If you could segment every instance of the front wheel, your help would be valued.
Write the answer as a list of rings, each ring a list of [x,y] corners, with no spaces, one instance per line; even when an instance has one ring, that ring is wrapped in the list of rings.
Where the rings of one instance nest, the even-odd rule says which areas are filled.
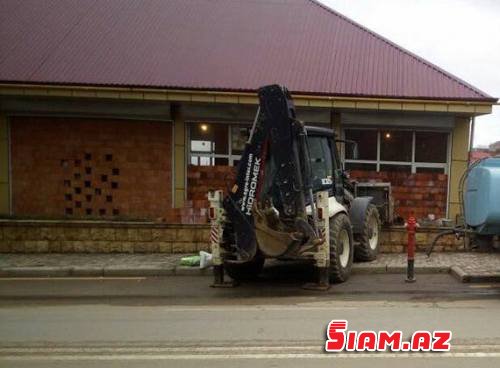
[[[379,238],[381,223],[379,213],[375,205],[369,204],[366,210],[361,234],[355,236],[358,243],[355,248],[355,259],[358,261],[371,261],[376,259],[379,249]]]
[[[351,224],[347,215],[343,213],[340,213],[331,218],[329,223],[330,257],[330,276],[332,281],[339,283],[344,282],[349,278],[351,271],[353,260],[354,249],[353,248],[353,238]]]

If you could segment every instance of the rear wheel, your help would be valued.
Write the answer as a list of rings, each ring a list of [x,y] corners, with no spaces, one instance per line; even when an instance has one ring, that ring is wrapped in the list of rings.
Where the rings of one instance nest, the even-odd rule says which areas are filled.
[[[253,259],[247,262],[242,263],[238,263],[227,261],[224,262],[224,268],[226,272],[233,280],[244,281],[252,280],[256,279],[262,270],[264,265],[265,259],[261,253],[257,252]]]
[[[340,213],[330,219],[329,229],[330,245],[330,276],[332,281],[340,283],[345,281],[349,278],[352,266],[354,250],[353,247],[353,238],[350,220],[346,214]]]
[[[375,205],[370,204],[367,208],[361,234],[355,236],[358,243],[355,248],[355,259],[358,261],[371,261],[376,259],[379,249],[379,236],[381,223],[379,213]]]

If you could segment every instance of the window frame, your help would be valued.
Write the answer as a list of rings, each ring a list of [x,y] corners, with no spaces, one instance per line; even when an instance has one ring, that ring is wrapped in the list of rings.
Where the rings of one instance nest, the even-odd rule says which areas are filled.
[[[450,130],[438,129],[400,128],[390,127],[369,127],[347,126],[342,129],[342,136],[345,140],[345,134],[346,130],[373,130],[377,131],[377,153],[376,160],[367,160],[345,159],[345,148],[342,148],[342,153],[341,153],[344,163],[353,163],[370,164],[375,165],[377,172],[380,172],[381,165],[398,165],[409,166],[411,174],[415,174],[418,168],[436,168],[443,169],[443,174],[449,175],[449,170],[451,151],[451,134]],[[384,129],[403,131],[412,131],[412,148],[411,161],[389,161],[381,160],[381,136]],[[446,151],[447,155],[445,163],[439,163],[419,162],[415,161],[416,153],[416,132],[427,132],[446,133],[447,137],[446,143],[447,145]]]
[[[337,165],[335,161],[334,156],[332,149],[332,138],[328,136],[324,135],[316,134],[311,134],[307,136],[308,142],[308,147],[310,159],[312,153],[310,147],[310,143],[311,143],[310,139],[317,139],[321,140],[321,150],[325,157],[330,159],[328,163],[325,159],[324,165],[327,176],[323,178],[317,178],[322,179],[330,178],[332,182],[332,188],[336,178],[336,173]],[[314,179],[314,168],[311,162],[311,173],[313,175],[312,179]],[[325,147],[329,152],[324,152]],[[312,189],[316,191],[318,189]],[[327,167],[330,166],[330,168]]]
[[[218,158],[228,159],[228,166],[235,166],[233,162],[241,160],[242,154],[233,154],[232,151],[233,150],[232,143],[232,131],[233,127],[246,127],[251,128],[251,122],[225,122],[203,121],[190,121],[192,120],[186,122],[186,143],[187,159],[188,157],[187,164],[189,165],[202,166],[215,166],[215,159]],[[210,153],[198,151],[191,151],[191,140],[190,127],[198,124],[207,124],[211,125],[218,124],[223,124],[228,126],[228,154],[217,154],[213,152]],[[192,164],[192,160],[193,156],[200,157],[207,157],[210,161],[210,165],[206,165]]]

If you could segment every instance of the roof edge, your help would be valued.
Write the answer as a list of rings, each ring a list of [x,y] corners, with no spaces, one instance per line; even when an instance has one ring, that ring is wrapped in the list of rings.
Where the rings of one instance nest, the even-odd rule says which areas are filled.
[[[208,89],[154,88],[115,86],[69,85],[4,83],[0,83],[0,96],[24,97],[71,98],[100,99],[130,101],[130,100],[178,103],[180,102],[195,103],[258,105],[257,91],[235,91]],[[491,113],[494,102],[477,100],[431,100],[384,98],[355,96],[314,95],[291,91],[296,106],[333,109],[350,109],[362,111],[391,111],[459,114],[469,116],[477,116]]]
[[[172,85],[159,86],[141,85],[107,84],[77,83],[40,82],[8,81],[0,80],[0,88],[3,86],[18,86],[30,88],[84,88],[133,90],[156,91],[185,91],[186,93],[193,91],[204,93],[238,93],[250,95],[256,95],[257,89],[220,88],[207,86],[203,87],[188,87]],[[321,93],[307,91],[293,90],[289,91],[294,95],[300,95],[318,99],[325,99],[341,98],[367,100],[382,100],[391,101],[437,103],[473,103],[496,104],[499,99],[494,97],[474,98],[431,97],[425,96],[398,96],[376,95],[363,94]]]

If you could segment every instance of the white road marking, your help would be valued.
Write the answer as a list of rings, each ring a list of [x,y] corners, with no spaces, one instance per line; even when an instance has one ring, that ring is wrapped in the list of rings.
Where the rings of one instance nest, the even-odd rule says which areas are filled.
[[[155,354],[124,354],[92,355],[88,354],[82,355],[40,355],[18,356],[13,355],[7,356],[0,356],[0,360],[31,361],[68,361],[99,360],[103,361],[114,360],[114,361],[121,360],[219,360],[242,359],[346,359],[405,358],[500,358],[500,352],[452,352],[448,353],[339,353],[335,354],[319,353],[281,353],[268,354],[264,353],[256,354],[181,354],[177,355]]]
[[[356,310],[360,308],[356,307],[340,307],[330,306],[332,307],[316,306],[318,307],[312,306],[308,307],[302,306],[247,306],[242,305],[238,306],[206,306],[202,307],[190,306],[175,307],[169,306],[161,307],[170,312],[191,312],[195,311],[204,312],[233,311],[313,311],[352,310]]]
[[[202,360],[255,359],[295,359],[299,358],[320,359],[368,358],[500,358],[500,345],[458,345],[451,348],[456,351],[442,353],[389,352],[363,353],[351,353],[347,352],[337,353],[324,353],[322,345],[309,345],[307,346],[231,346],[185,347],[56,347],[45,348],[41,347],[25,348],[0,348],[0,360],[54,360],[59,361],[72,360]],[[463,350],[487,350],[485,351],[461,351]]]
[[[111,277],[99,276],[95,276],[89,277],[91,276],[83,277],[75,276],[73,277],[0,277],[0,281],[55,281],[68,280],[75,281],[73,280],[79,281],[81,280],[86,281],[90,280],[93,281],[98,280],[102,281],[113,280],[144,280],[148,277],[136,277],[126,276],[122,277],[116,276]]]

